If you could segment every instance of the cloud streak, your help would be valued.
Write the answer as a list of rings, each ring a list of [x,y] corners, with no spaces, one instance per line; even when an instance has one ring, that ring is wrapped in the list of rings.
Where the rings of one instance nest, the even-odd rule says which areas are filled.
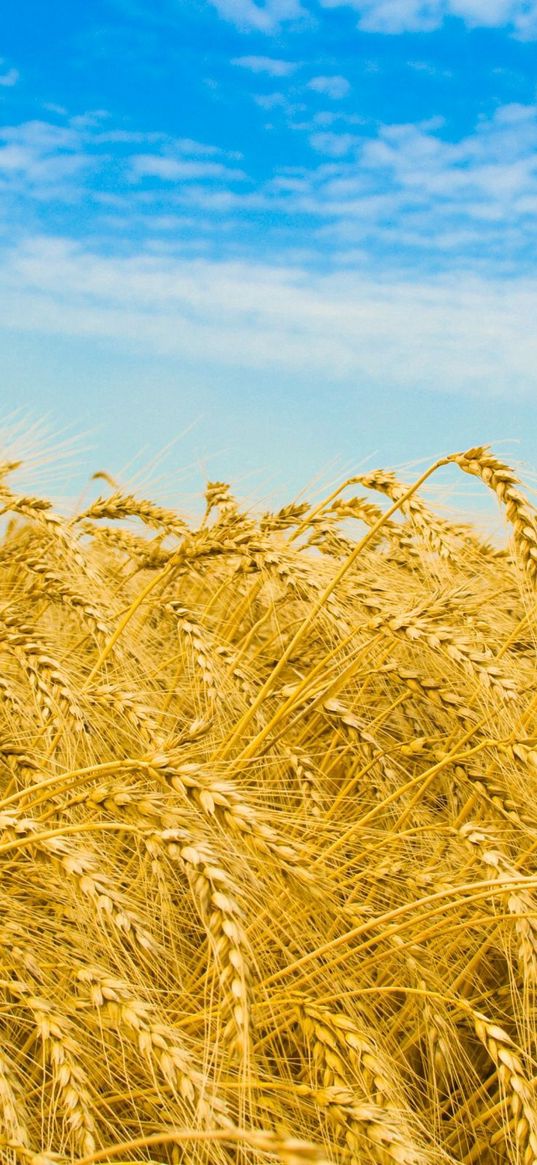
[[[287,76],[294,72],[298,67],[296,62],[289,61],[270,57],[258,56],[245,56],[232,59],[232,64],[245,69],[255,74],[265,74],[271,77],[282,77]]]
[[[179,182],[197,180],[225,179],[229,181],[242,180],[245,176],[243,171],[226,166],[220,162],[208,161],[202,159],[192,160],[159,154],[142,154],[133,156],[129,161],[131,175],[134,181],[149,177],[171,182]]]
[[[526,280],[507,285],[458,274],[427,280],[381,280],[350,273],[314,276],[297,266],[284,269],[261,264],[179,260],[149,255],[132,258],[106,258],[61,239],[36,239],[5,253],[0,276],[0,297],[4,305],[0,326],[40,334],[76,336],[111,344],[115,349],[144,352],[197,365],[282,370],[295,375],[322,375],[335,381],[353,378],[357,383],[403,391],[413,388],[481,394],[487,401],[491,394],[529,394],[537,388],[537,338],[533,325],[537,303],[537,280]]]
[[[91,169],[92,161],[86,150],[81,132],[71,126],[61,126],[38,120],[15,126],[7,126],[0,129],[0,192],[14,190],[26,195],[48,198],[59,197],[68,189],[72,194],[85,172]]]

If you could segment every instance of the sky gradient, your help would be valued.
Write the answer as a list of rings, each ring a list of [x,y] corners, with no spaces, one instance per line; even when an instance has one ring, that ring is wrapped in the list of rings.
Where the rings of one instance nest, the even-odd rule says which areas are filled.
[[[149,456],[175,437],[172,466],[185,468],[185,488],[199,489],[206,476],[232,479],[246,494],[285,498],[319,475],[325,481],[343,471],[427,459],[481,441],[492,441],[504,456],[537,468],[537,2],[533,0],[265,0],[93,0],[92,4],[20,0],[3,21],[0,69],[0,345],[3,369],[0,416],[19,408],[88,435],[79,480],[98,467],[117,472],[131,456]]]

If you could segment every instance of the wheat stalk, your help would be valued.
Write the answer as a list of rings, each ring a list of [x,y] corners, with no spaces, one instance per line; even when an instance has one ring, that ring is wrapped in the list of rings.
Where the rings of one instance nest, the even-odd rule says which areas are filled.
[[[361,477],[387,501],[348,496],[353,476],[313,506],[294,501],[270,513],[243,507],[225,482],[209,482],[202,521],[189,522],[171,506],[136,497],[105,477],[113,493],[67,519],[29,489],[9,489],[8,473],[25,473],[6,449],[0,463],[0,671],[0,1036],[0,1160],[8,1165],[95,1165],[124,1160],[131,1165],[263,1165],[268,1160],[392,1165],[530,1165],[537,1162],[534,1065],[537,964],[537,700],[534,689],[537,610],[517,563],[503,547],[491,548],[478,531],[435,515],[420,496],[421,483],[451,460],[444,456],[407,488],[388,470]],[[491,486],[504,504],[528,578],[535,577],[536,519],[512,472],[482,446],[450,458]]]

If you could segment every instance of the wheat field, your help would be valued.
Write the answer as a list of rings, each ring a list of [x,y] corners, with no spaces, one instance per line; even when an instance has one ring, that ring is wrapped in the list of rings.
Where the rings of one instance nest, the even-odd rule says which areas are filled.
[[[1,934],[0,1161],[6,1165],[120,1163],[391,1165],[534,1165],[537,1161],[537,721],[536,648],[537,515],[512,472],[485,446],[440,460],[410,486],[383,470],[352,477],[320,504],[294,503],[273,513],[243,512],[224,483],[208,484],[204,518],[196,523],[105,481],[101,498],[72,517],[60,516],[45,499],[17,490],[18,464],[8,460],[0,467],[0,776]],[[421,485],[449,461],[496,493],[509,527],[504,547],[490,545],[475,528],[439,517],[422,498]]]

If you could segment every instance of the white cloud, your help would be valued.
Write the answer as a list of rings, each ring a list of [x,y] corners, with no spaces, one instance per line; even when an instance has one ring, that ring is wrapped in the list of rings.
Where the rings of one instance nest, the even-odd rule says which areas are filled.
[[[38,120],[33,120],[14,126],[3,126],[0,130],[0,140],[11,142],[18,142],[36,153],[50,153],[77,149],[81,141],[80,135],[68,125],[59,125]]]
[[[13,87],[19,79],[19,73],[17,69],[13,68],[9,68],[4,73],[0,73],[0,87]],[[0,68],[4,62],[0,60]]]
[[[514,34],[522,39],[537,38],[537,0],[319,0],[323,7],[332,8],[345,6],[356,9],[359,19],[359,27],[366,31],[396,34],[409,31],[426,32],[439,28],[447,17],[458,17],[471,27],[487,27],[492,28],[509,27]],[[236,25],[241,31],[276,32],[284,23],[306,17],[308,13],[308,6],[302,7],[299,0],[209,0],[220,16]]]
[[[319,132],[311,135],[309,140],[312,148],[321,153],[333,158],[341,158],[348,154],[353,147],[357,144],[358,139],[353,135],[347,133]]]
[[[297,69],[296,63],[284,60],[261,56],[246,56],[233,59],[231,63],[246,69],[257,74],[266,74],[273,77],[282,77],[290,74]]]
[[[337,100],[346,96],[350,91],[350,85],[346,78],[340,75],[334,75],[330,76],[318,76],[311,79],[308,83],[307,87],[313,91]]]
[[[371,172],[384,173],[402,190],[419,192],[421,197],[438,198],[439,211],[450,202],[462,212],[467,212],[471,203],[492,208],[499,214],[507,212],[512,215],[514,197],[534,189],[537,182],[537,111],[535,107],[512,104],[500,108],[489,122],[482,121],[475,133],[457,142],[446,140],[435,131],[435,126],[395,125],[382,127],[378,137],[364,142],[361,158],[362,166]]]
[[[159,239],[156,217],[175,223],[176,235],[169,244],[183,245],[186,232],[192,249],[205,254],[219,232],[220,254],[244,254],[256,246],[260,237],[276,247],[279,259],[301,251],[314,261],[321,254],[332,264],[350,263],[349,256],[360,253],[380,267],[440,264],[444,269],[456,263],[484,271],[527,269],[537,242],[537,107],[512,103],[499,108],[490,120],[482,119],[468,136],[455,140],[440,118],[421,123],[381,125],[373,135],[370,126],[358,125],[339,113],[303,121],[297,132],[306,135],[313,153],[308,165],[280,166],[265,180],[255,180],[231,153],[188,139],[171,140],[163,134],[129,134],[115,143],[113,125],[105,133],[98,127],[35,121],[0,129],[0,230],[22,230],[24,222],[47,222],[47,215],[70,214],[69,208],[84,199],[91,231],[107,245],[112,237],[134,238]],[[301,119],[300,106],[291,106],[282,93],[257,98],[269,111],[280,105],[289,121]],[[182,217],[198,224],[181,230]]]
[[[129,162],[130,172],[134,180],[139,180],[145,177],[154,177],[166,181],[188,181],[196,179],[215,179],[242,180],[245,176],[242,171],[228,167],[219,162],[212,162],[201,160],[190,160],[157,154],[141,154],[132,156]]]
[[[444,0],[386,0],[367,0],[363,3],[358,0],[356,4],[360,15],[359,26],[367,31],[390,33],[398,33],[406,31],[429,31],[440,26],[446,13]]]
[[[286,97],[283,93],[275,92],[270,94],[259,94],[254,97],[255,102],[259,107],[268,111],[277,108],[288,109],[288,102]]]
[[[455,141],[449,139],[442,121],[430,120],[419,125],[401,124],[380,126],[376,134],[349,134],[346,129],[310,133],[310,145],[325,157],[319,165],[289,173],[282,169],[265,191],[275,212],[296,222],[302,216],[317,219],[318,229],[309,233],[312,247],[331,247],[332,257],[350,247],[365,248],[376,264],[454,262],[459,244],[459,263],[496,271],[526,266],[537,241],[537,107],[512,104],[500,107],[489,121],[483,119],[472,134]]]
[[[486,281],[455,271],[447,279],[377,279],[353,273],[322,275],[296,267],[287,269],[252,263],[172,259],[163,255],[105,259],[63,240],[34,239],[4,255],[0,271],[0,302],[4,305],[0,325],[23,332],[77,336],[108,343],[128,353],[145,352],[206,366],[285,370],[291,374],[319,374],[338,380],[402,390],[417,388],[481,394],[486,402],[492,393],[535,393],[537,386],[536,280]]]
[[[151,140],[159,142],[163,136],[159,134],[147,134],[139,131],[117,130],[112,129],[102,131],[93,135],[94,142],[99,144],[118,145],[146,144]],[[51,111],[67,116],[67,111],[56,107]]]
[[[70,119],[69,123],[72,128],[78,131],[97,131],[104,121],[106,123],[110,115],[106,109],[92,109],[80,114],[73,115]]]
[[[305,12],[301,5],[299,0],[264,0],[263,4],[252,0],[210,0],[211,5],[216,8],[220,16],[236,25],[241,31],[254,31],[270,33],[278,29],[282,23],[295,20],[304,16]]]
[[[91,134],[91,140],[94,145],[126,145],[154,145],[172,147],[178,153],[196,157],[212,156],[226,153],[215,145],[197,141],[189,138],[179,138],[171,139],[166,135],[160,132],[146,132],[110,129],[103,131],[98,131]],[[77,119],[72,119],[70,123],[71,126],[76,124]]]
[[[58,196],[70,186],[74,177],[78,179],[91,162],[86,150],[80,132],[68,126],[59,126],[36,120],[17,125],[0,128],[0,189],[21,189],[24,193],[47,197]]]
[[[244,172],[232,164],[240,158],[240,154],[187,138],[172,139],[162,133],[101,129],[101,118],[93,114],[63,120],[63,124],[38,120],[0,128],[0,194],[6,200],[10,195],[16,199],[19,214],[24,200],[30,199],[43,205],[78,201],[91,190],[93,205],[108,197],[111,206],[116,199],[118,211],[125,208],[125,199],[133,200],[132,183],[150,177],[173,183],[199,181],[232,183],[245,178]],[[114,193],[99,189],[111,163],[114,167]],[[13,215],[13,205],[3,215],[8,218]]]
[[[520,40],[533,40],[537,39],[537,4],[533,4],[528,7],[526,11],[521,11],[514,21],[514,28]]]
[[[487,27],[491,28],[510,27],[513,33],[521,38],[530,39],[537,36],[537,0],[320,0],[325,7],[347,6],[355,8],[359,15],[359,27],[366,31],[396,34],[409,31],[426,32],[439,28],[448,16],[459,17],[471,27]]]
[[[177,139],[174,143],[175,148],[183,153],[196,156],[213,155],[221,152],[218,147],[186,138]]]

